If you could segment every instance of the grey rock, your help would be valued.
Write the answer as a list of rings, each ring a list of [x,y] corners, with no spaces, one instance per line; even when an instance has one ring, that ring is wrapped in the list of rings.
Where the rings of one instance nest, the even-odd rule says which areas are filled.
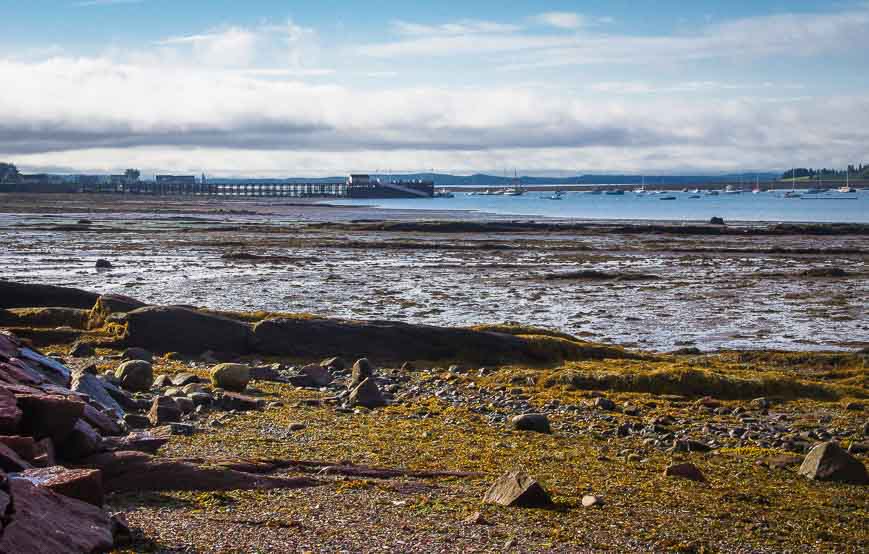
[[[94,401],[100,404],[105,408],[114,411],[118,417],[124,416],[125,410],[117,400],[109,393],[101,380],[96,376],[89,373],[79,372],[74,372],[72,378],[71,385],[71,389],[80,393],[86,394]]]
[[[835,443],[831,442],[815,445],[806,457],[799,469],[798,473],[812,480],[841,482],[865,485],[869,483],[869,475],[863,464]]]
[[[371,409],[385,405],[386,403],[379,389],[373,379],[367,378],[354,388],[349,395],[348,402],[350,406],[360,406]]]
[[[511,426],[517,430],[531,431],[543,433],[551,433],[550,423],[546,414],[533,413],[535,414],[524,414],[515,416],[511,420]]]
[[[187,385],[195,383],[199,383],[202,381],[197,375],[187,372],[183,372],[172,376],[171,381],[172,385],[179,387],[183,387]]]
[[[150,389],[154,380],[152,367],[149,362],[141,360],[131,360],[121,364],[117,369],[114,376],[119,380],[121,387],[134,392],[144,392]]]
[[[540,483],[521,471],[510,471],[495,481],[484,495],[483,502],[493,504],[510,507],[526,507],[530,508],[551,506],[553,504],[549,495]]]
[[[132,347],[125,350],[122,355],[122,360],[140,360],[145,361],[149,363],[153,363],[153,354],[149,351],[143,348],[136,347]]]

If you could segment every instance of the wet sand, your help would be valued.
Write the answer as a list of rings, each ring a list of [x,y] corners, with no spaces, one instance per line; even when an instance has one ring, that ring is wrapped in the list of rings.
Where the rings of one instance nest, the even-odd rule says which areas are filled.
[[[681,227],[602,223],[541,227],[505,224],[529,219],[468,212],[402,211],[282,200],[206,201],[72,195],[0,195],[0,279],[69,285],[100,292],[120,292],[148,302],[171,302],[219,309],[306,312],[332,317],[397,320],[444,325],[514,322],[549,327],[595,340],[662,351],[694,346],[704,350],[743,349],[834,350],[869,346],[869,321],[863,299],[869,296],[869,239],[862,228],[833,235],[764,233],[765,225],[738,226],[732,234],[709,234],[705,226]],[[480,224],[460,233],[449,225],[378,225],[381,221],[474,222]],[[112,269],[95,269],[96,259],[110,260]]]

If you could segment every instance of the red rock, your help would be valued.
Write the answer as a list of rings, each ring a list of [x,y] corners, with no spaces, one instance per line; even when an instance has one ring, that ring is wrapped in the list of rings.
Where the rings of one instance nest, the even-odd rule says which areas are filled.
[[[260,489],[299,488],[319,485],[321,482],[308,478],[287,478],[258,475],[235,470],[196,464],[189,461],[158,458],[139,452],[120,451],[98,454],[80,462],[83,466],[102,469],[104,490],[114,492],[180,490],[241,490]]]
[[[60,466],[53,466],[44,468],[29,469],[19,473],[15,476],[26,479],[35,485],[52,491],[59,494],[98,506],[102,506],[104,501],[101,470],[95,469],[70,469]]]
[[[158,437],[149,432],[134,432],[122,437],[104,437],[102,445],[104,449],[111,451],[135,451],[151,453],[155,453],[164,445],[169,441],[169,437]]]
[[[181,410],[172,398],[164,396],[157,396],[154,399],[150,410],[148,414],[149,419],[152,425],[156,426],[161,424],[180,421],[181,417]]]
[[[9,433],[13,433],[17,432],[23,414],[17,405],[15,396],[6,389],[0,388],[0,432]]]
[[[61,396],[41,395],[21,395],[17,397],[18,405],[23,413],[21,428],[36,439],[50,437],[57,443],[63,441],[72,431],[84,410],[84,403],[76,400],[71,400]]]
[[[56,465],[56,453],[53,441],[49,438],[45,438],[35,442],[35,451],[36,455],[34,459],[35,466],[46,467]]]
[[[100,432],[103,436],[118,436],[123,434],[121,427],[114,418],[86,403],[83,413],[83,419],[89,424]]]
[[[15,472],[30,468],[31,466],[28,462],[20,457],[15,451],[5,444],[0,443],[0,469],[9,472]]]
[[[101,509],[87,503],[36,486],[26,479],[11,477],[9,484],[14,509],[0,539],[0,553],[64,553],[81,552],[85,553],[111,550],[113,545],[112,528],[109,516]]]
[[[74,460],[88,456],[98,451],[102,442],[102,438],[95,429],[82,419],[78,419],[72,431],[65,440],[59,447],[59,452],[62,458],[69,460]]]
[[[0,363],[0,374],[4,375],[4,380],[13,383],[19,383],[29,385],[35,385],[43,383],[47,381],[45,377],[21,359],[15,358],[9,358],[6,363]]]
[[[244,411],[260,409],[264,404],[263,400],[255,397],[233,392],[225,392],[216,399],[217,407],[224,410],[235,410]]]
[[[11,497],[5,491],[0,491],[0,513],[5,514],[8,508],[11,501]],[[0,525],[0,530],[2,530],[2,525]],[[5,480],[5,475],[4,478]]]
[[[4,444],[14,451],[23,459],[29,462],[32,462],[36,456],[36,447],[35,442],[32,437],[22,436],[0,436],[0,443]]]

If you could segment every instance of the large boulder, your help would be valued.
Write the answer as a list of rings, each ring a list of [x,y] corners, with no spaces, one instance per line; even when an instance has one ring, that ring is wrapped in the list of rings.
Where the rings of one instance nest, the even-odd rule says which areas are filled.
[[[532,360],[537,358],[522,338],[506,334],[465,329],[415,325],[399,322],[314,319],[274,318],[259,322],[253,327],[254,350],[266,354],[305,357],[324,357],[338,353],[346,357],[370,356],[385,360],[417,360],[464,359],[496,364],[501,360]]]
[[[11,308],[58,307],[89,309],[93,307],[99,297],[97,294],[77,289],[49,285],[20,283],[0,280],[0,309]]]
[[[486,503],[496,504],[509,507],[547,507],[553,504],[551,498],[540,483],[523,472],[519,471],[511,471],[501,476],[487,491],[483,500]]]
[[[197,354],[210,350],[225,352],[243,353],[248,351],[252,335],[250,327],[245,323],[224,317],[204,313],[191,308],[172,306],[168,307],[150,306],[130,311],[124,318],[126,329],[123,339],[128,346],[138,346],[160,352],[175,352]]]
[[[213,385],[226,390],[238,392],[242,392],[246,389],[250,379],[250,370],[249,366],[243,364],[226,363],[216,365],[211,369],[210,376]]]
[[[58,455],[65,460],[75,460],[92,455],[100,449],[102,437],[92,426],[82,419],[79,419],[75,424],[72,430],[65,440],[58,447]]]
[[[668,477],[676,477],[699,482],[707,482],[706,478],[700,469],[692,463],[677,463],[669,465],[665,470],[664,475]]]
[[[112,527],[109,516],[101,509],[90,504],[37,486],[25,478],[11,477],[8,482],[12,502],[14,509],[5,523],[0,543],[0,553],[43,553],[80,552],[85,553],[109,551],[113,546]]]
[[[813,480],[842,482],[865,485],[869,483],[869,475],[865,466],[858,460],[835,443],[829,442],[816,445],[807,455],[799,469],[799,474]]]
[[[88,395],[94,401],[100,404],[106,409],[113,410],[118,417],[122,417],[125,412],[124,408],[113,398],[104,385],[103,381],[93,374],[81,371],[73,373],[71,388],[74,391]]]
[[[150,389],[154,381],[152,365],[146,361],[140,360],[131,360],[121,364],[116,370],[115,375],[123,388],[135,392],[144,392]]]

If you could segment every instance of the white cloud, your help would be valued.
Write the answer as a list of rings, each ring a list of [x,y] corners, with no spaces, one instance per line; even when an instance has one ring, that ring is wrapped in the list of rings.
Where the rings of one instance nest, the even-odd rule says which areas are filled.
[[[130,4],[136,4],[144,2],[144,0],[85,0],[74,3],[75,6],[82,7],[105,6],[117,5]]]
[[[563,29],[577,29],[587,24],[587,19],[582,15],[572,12],[545,12],[534,17],[533,20],[541,24]]]
[[[510,33],[520,31],[521,27],[514,25],[488,21],[470,20],[465,20],[437,25],[424,24],[395,20],[391,24],[394,30],[401,35],[414,36],[424,36],[439,35],[443,36],[488,33]]]

